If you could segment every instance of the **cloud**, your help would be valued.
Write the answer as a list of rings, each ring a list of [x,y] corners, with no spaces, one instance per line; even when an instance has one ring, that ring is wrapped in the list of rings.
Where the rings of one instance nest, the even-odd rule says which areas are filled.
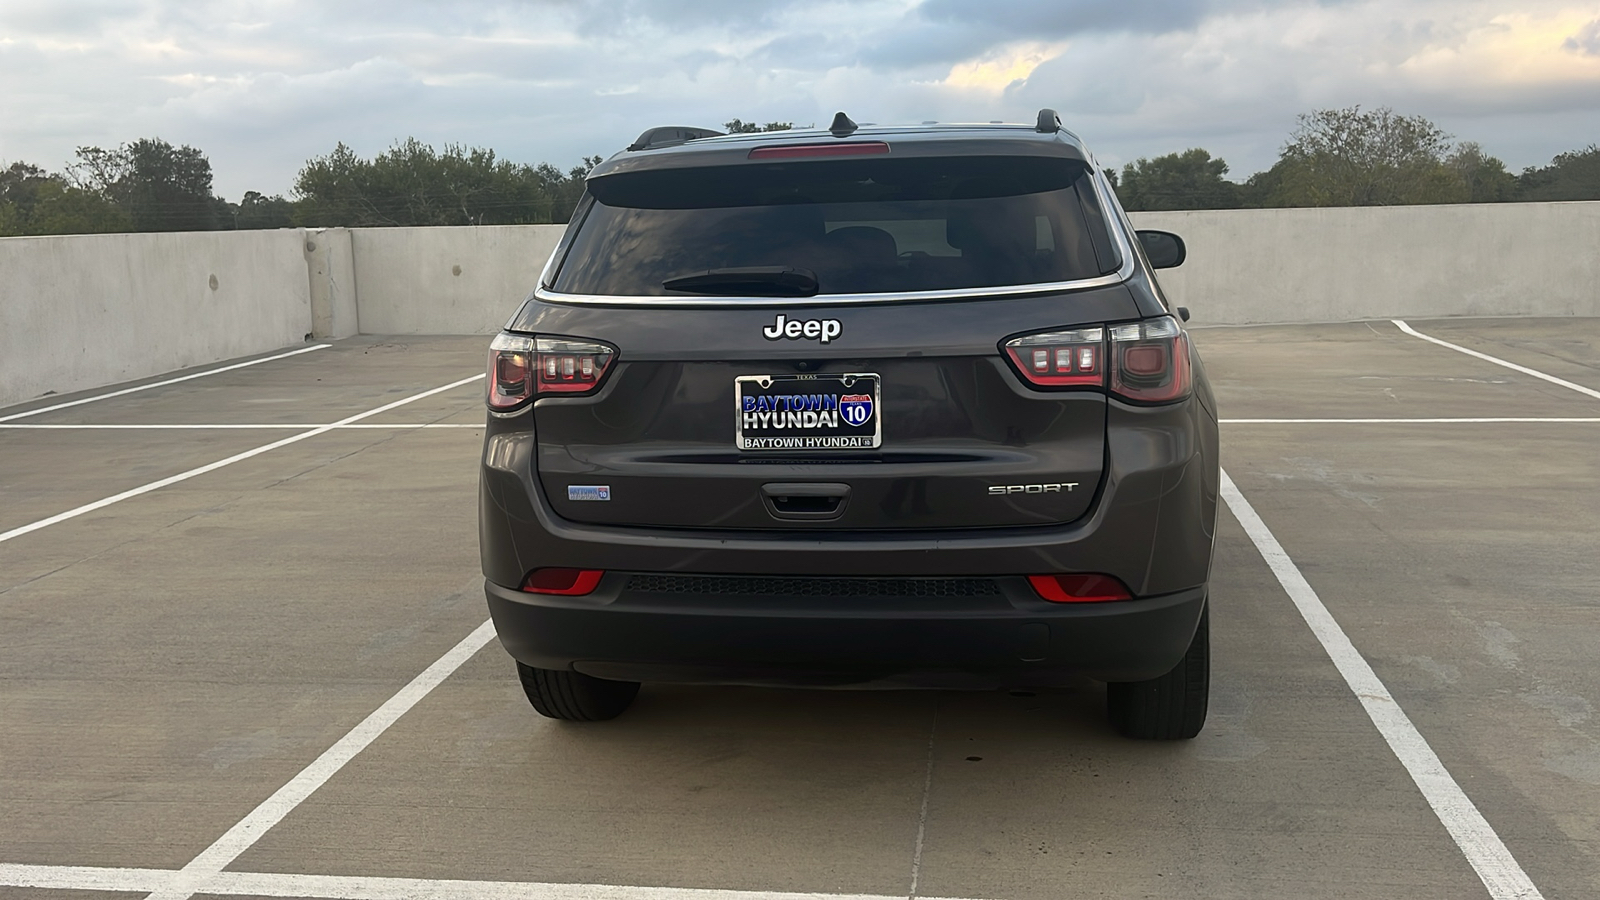
[[[1069,45],[1062,43],[1025,42],[1006,46],[977,59],[955,65],[943,80],[944,84],[959,88],[976,88],[994,91],[1004,90],[1027,80],[1040,65],[1061,55]]]
[[[1007,37],[1038,40],[1063,37],[1095,31],[1124,31],[1156,33],[1191,29],[1214,12],[1220,4],[1219,0],[1011,0],[1005,3],[977,4],[960,0],[930,0],[917,10],[925,20],[969,28],[978,27]]]
[[[59,169],[79,144],[111,145],[155,134],[208,152],[222,194],[287,191],[300,164],[342,140],[369,155],[404,137],[491,147],[507,158],[569,167],[586,155],[611,153],[654,124],[716,125],[731,118],[823,124],[842,108],[858,121],[1032,121],[1039,107],[1055,107],[1108,163],[1200,146],[1225,157],[1238,177],[1270,165],[1299,112],[1360,104],[1425,115],[1518,168],[1589,143],[1600,106],[1600,19],[1560,0],[1342,0],[620,0],[460,0],[447,6],[426,0],[87,0],[67,6],[42,0],[7,0],[0,16],[0,161],[22,159]]]
[[[1562,45],[1563,49],[1575,51],[1587,56],[1600,57],[1600,18],[1587,23],[1575,34],[1567,38]]]

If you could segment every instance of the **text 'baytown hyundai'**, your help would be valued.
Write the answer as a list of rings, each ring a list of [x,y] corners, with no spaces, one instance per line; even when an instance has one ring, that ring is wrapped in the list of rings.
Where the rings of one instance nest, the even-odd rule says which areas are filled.
[[[985,689],[1058,686],[1086,676],[1104,682],[1111,722],[1129,737],[1192,738],[1205,722],[1209,676],[1207,595],[1219,482],[1216,405],[1178,309],[1168,306],[1152,271],[1183,262],[1183,241],[1167,232],[1135,232],[1085,145],[1045,109],[1036,124],[859,127],[841,112],[827,130],[728,135],[682,127],[652,129],[589,174],[584,198],[533,291],[489,349],[488,428],[481,462],[480,539],[489,609],[534,708],[555,719],[598,720],[618,716],[646,682]]]

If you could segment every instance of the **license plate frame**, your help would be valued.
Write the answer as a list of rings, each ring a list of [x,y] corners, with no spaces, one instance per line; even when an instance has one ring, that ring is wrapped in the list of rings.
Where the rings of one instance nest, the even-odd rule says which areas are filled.
[[[876,373],[816,373],[779,375],[744,375],[735,377],[735,445],[741,451],[815,451],[826,452],[876,450],[882,445],[881,377]],[[798,413],[803,423],[807,412],[820,416],[831,413],[838,425],[789,426],[790,413]],[[762,404],[757,398],[772,397],[802,396],[801,401]],[[859,424],[851,423],[848,417],[859,416],[864,408],[866,416]],[[782,428],[771,425],[773,415],[784,417]],[[760,408],[746,409],[747,396]],[[747,413],[753,413],[758,418],[747,421]]]

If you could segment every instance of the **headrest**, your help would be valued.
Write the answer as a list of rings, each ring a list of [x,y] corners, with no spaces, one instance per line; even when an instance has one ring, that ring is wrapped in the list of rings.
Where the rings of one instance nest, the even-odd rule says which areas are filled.
[[[969,203],[953,204],[946,217],[946,243],[953,248],[964,250],[1027,243],[1031,249],[1034,225],[1030,217],[1017,215],[1015,201],[997,201],[991,204]],[[956,185],[950,194],[950,201],[964,201],[1017,196],[1028,192],[1023,182],[1010,176],[981,176],[966,179]]]
[[[872,226],[846,226],[828,232],[823,239],[830,251],[839,254],[848,265],[881,264],[893,263],[898,258],[898,249],[895,239],[886,231]]]

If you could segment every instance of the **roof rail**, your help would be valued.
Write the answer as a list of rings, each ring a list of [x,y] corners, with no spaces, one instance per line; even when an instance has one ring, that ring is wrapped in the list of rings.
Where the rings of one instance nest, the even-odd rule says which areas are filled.
[[[720,136],[725,133],[709,129],[684,126],[664,126],[647,129],[630,145],[625,149],[629,151],[639,151],[680,144],[697,139]]]
[[[1053,109],[1045,108],[1039,111],[1035,130],[1040,133],[1053,134],[1062,129],[1062,123],[1059,115]]]

